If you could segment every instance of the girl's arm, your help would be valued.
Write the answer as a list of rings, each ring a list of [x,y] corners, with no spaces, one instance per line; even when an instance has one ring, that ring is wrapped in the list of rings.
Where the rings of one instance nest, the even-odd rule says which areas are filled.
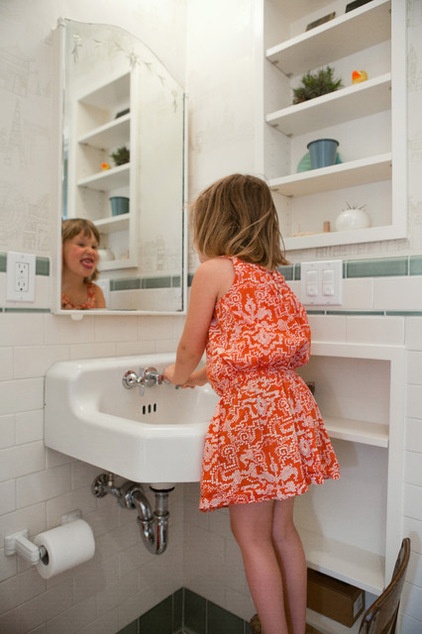
[[[208,381],[207,372],[206,366],[205,365],[197,369],[192,372],[189,378],[181,387],[186,388],[192,388],[201,386],[205,385]],[[174,371],[175,364],[173,364],[165,370],[165,375],[167,379]]]
[[[183,332],[177,348],[176,363],[165,370],[164,375],[172,383],[183,385],[188,382],[191,375],[199,363],[204,352],[208,337],[209,326],[212,318],[216,301],[226,292],[233,282],[234,274],[232,262],[225,258],[215,258],[203,262],[198,268],[193,278],[187,315]]]
[[[101,288],[98,285],[94,284],[95,290],[96,308],[100,309],[106,307],[106,304],[103,292]]]

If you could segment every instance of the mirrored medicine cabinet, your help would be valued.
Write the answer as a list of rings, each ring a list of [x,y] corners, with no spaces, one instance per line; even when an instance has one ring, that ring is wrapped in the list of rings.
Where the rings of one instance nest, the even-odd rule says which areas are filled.
[[[186,97],[184,91],[150,49],[129,32],[115,26],[60,19],[54,33],[60,80],[58,111],[60,115],[61,168],[57,222],[57,247],[53,269],[55,280],[54,312],[79,317],[86,314],[147,313],[181,314],[186,308],[186,152]],[[61,225],[63,218],[82,217],[94,222],[101,236],[98,283],[105,294],[107,308],[100,311],[70,311],[61,309]]]

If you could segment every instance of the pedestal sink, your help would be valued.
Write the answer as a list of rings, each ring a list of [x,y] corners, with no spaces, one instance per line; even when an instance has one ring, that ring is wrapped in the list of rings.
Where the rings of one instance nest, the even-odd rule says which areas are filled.
[[[209,385],[192,389],[177,389],[172,385],[163,383],[152,387],[125,389],[122,384],[122,377],[129,370],[139,373],[140,368],[155,367],[160,374],[175,358],[174,352],[148,355],[57,362],[47,371],[45,379],[45,445],[53,449],[135,482],[148,483],[171,483],[200,481],[203,444],[206,432],[218,400],[217,396]]]

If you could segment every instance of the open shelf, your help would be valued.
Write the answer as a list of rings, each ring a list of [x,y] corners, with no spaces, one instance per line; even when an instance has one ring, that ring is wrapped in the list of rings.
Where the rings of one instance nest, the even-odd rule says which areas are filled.
[[[106,149],[116,146],[120,146],[128,144],[130,139],[130,113],[122,116],[98,127],[85,134],[79,138],[79,144],[86,144],[99,149]]]
[[[281,109],[266,116],[266,122],[275,127],[286,136],[297,136],[333,125],[339,124],[390,109],[391,91],[391,73],[387,73],[381,76],[336,91],[310,100]]]
[[[324,65],[333,62],[333,51],[341,51],[341,57],[344,57],[390,38],[391,32],[390,0],[372,0],[372,2],[359,8],[338,17],[322,25],[267,50],[265,55],[269,61],[277,65],[282,72],[288,76],[293,76]]]
[[[371,423],[353,419],[343,419],[328,417],[323,417],[328,432],[331,438],[360,443],[384,448],[388,448],[389,436],[389,425]]]
[[[108,233],[112,233],[118,231],[123,231],[129,229],[129,214],[124,214],[117,216],[94,221],[95,224],[99,230],[103,234]]]
[[[311,170],[269,180],[270,188],[285,196],[304,196],[336,189],[340,189],[380,181],[391,180],[392,157],[391,152],[379,155],[355,160],[318,169]]]
[[[397,235],[397,231],[395,227],[391,225],[385,225],[383,226],[374,226],[362,229],[356,229],[345,231],[332,231],[324,233],[310,233],[296,234],[292,236],[285,236],[284,241],[286,250],[301,249],[334,245],[338,245],[394,239]]]
[[[406,11],[401,0],[374,0],[348,13],[337,3],[294,3],[289,0],[264,1],[264,45],[261,51],[259,79],[263,97],[259,132],[262,144],[259,160],[262,173],[266,174],[282,223],[286,251],[374,242],[406,237],[406,221],[402,211],[406,204],[406,103]],[[313,340],[310,363],[297,371],[304,379],[315,383],[315,396],[340,463],[341,479],[313,487],[296,501],[295,512],[298,529],[303,541],[309,567],[361,588],[372,595],[379,595],[391,576],[402,534],[400,515],[396,510],[402,503],[402,474],[405,355],[403,346],[347,343],[348,329],[342,341],[328,342]],[[290,95],[305,72],[325,66],[336,66],[336,71],[344,80],[354,68],[367,70],[369,79],[300,104],[291,105]],[[341,163],[319,169],[291,173],[309,141],[319,137],[341,139]],[[356,200],[367,204],[372,226],[356,230],[321,232],[326,220],[333,225],[342,200]],[[360,618],[352,629],[312,612],[308,621],[329,634],[358,634]],[[336,18],[305,32],[305,25],[318,16],[317,8],[326,13],[337,9]],[[298,9],[292,16],[292,4]]]
[[[86,187],[98,191],[108,191],[126,186],[129,184],[130,163],[126,163],[126,164],[102,171],[85,178],[80,179],[77,184],[80,187]]]
[[[118,259],[106,261],[101,263],[101,271],[112,270],[117,270],[121,269],[132,268],[136,266],[136,261],[132,259],[127,258],[125,259]]]
[[[264,6],[264,48],[265,62],[262,69],[262,95],[264,114],[262,125],[262,173],[266,174],[280,214],[285,214],[284,240],[287,251],[399,239],[407,236],[407,219],[401,210],[406,204],[406,106],[404,96],[406,92],[406,11],[400,0],[374,0],[347,13],[342,13],[342,8],[327,1],[320,10],[337,10],[337,17],[307,31],[303,30],[314,14],[311,0],[301,3],[293,13],[290,0],[278,0],[276,4],[269,0]],[[364,68],[369,75],[367,80],[298,104],[291,105],[291,94],[304,73],[326,66],[335,66],[343,78],[354,68]],[[372,226],[358,230],[322,232],[324,222],[334,220],[334,203],[343,190],[346,201],[352,194],[351,188],[356,188],[359,198],[366,202]],[[301,148],[314,138],[341,138],[341,162],[319,169],[295,172]],[[307,196],[312,196],[307,212]]]
[[[333,576],[338,579],[356,586],[375,594],[379,594],[385,586],[384,577],[385,565],[384,556],[355,547],[343,542],[327,538],[322,535],[299,527],[298,530],[302,539],[309,567],[320,572]]]
[[[100,86],[91,90],[79,99],[79,103],[91,106],[98,109],[109,109],[118,107],[123,103],[127,103],[130,93],[131,73],[124,73],[113,80],[111,78],[106,83],[102,82]]]

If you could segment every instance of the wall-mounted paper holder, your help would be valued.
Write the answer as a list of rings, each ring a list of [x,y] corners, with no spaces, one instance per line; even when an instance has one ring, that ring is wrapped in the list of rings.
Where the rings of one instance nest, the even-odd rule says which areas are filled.
[[[42,558],[46,556],[46,549],[42,546],[39,547],[28,539],[29,529],[23,529],[4,537],[4,550],[6,556],[17,554],[34,565],[38,563]],[[61,525],[81,518],[81,511],[77,510],[61,516]]]
[[[34,565],[45,556],[46,552],[44,547],[39,547],[32,543],[28,538],[28,529],[24,529],[4,538],[4,545],[5,555],[8,556],[18,554],[26,560]]]

